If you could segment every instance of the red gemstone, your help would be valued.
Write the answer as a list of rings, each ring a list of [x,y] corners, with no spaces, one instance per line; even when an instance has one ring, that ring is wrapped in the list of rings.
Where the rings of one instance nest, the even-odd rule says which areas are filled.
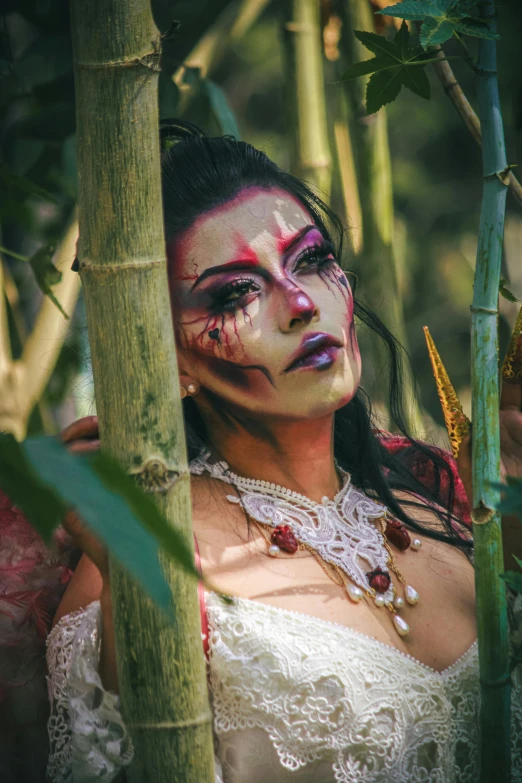
[[[370,586],[378,593],[385,593],[389,588],[391,581],[389,573],[380,568],[377,568],[373,571],[369,572],[366,574],[368,578]]]
[[[298,549],[298,542],[296,538],[288,525],[278,525],[273,531],[271,537],[272,543],[278,546],[282,550],[290,554],[294,554]]]
[[[394,519],[387,519],[385,534],[389,542],[394,545],[398,549],[403,551],[409,548],[411,544],[411,539],[408,531],[402,522]]]

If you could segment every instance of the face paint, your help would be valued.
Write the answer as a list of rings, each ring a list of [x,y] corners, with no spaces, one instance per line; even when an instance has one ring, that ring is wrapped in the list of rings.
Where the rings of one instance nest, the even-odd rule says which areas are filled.
[[[360,360],[353,320],[353,298],[346,278],[334,257],[334,249],[314,224],[310,214],[292,195],[277,189],[248,188],[233,200],[200,217],[169,249],[171,291],[180,366],[200,385],[201,393],[219,397],[222,402],[256,415],[295,418],[326,415],[348,402],[356,391],[360,376]],[[291,372],[286,371],[292,358],[302,352]]]

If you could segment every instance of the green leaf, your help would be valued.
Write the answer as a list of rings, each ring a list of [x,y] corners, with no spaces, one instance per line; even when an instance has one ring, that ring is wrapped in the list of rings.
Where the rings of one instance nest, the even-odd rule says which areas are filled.
[[[56,268],[52,262],[52,258],[55,251],[55,244],[51,242],[41,248],[28,260],[35,276],[35,279],[41,291],[52,300],[66,319],[70,318],[65,312],[61,305],[52,292],[51,287],[59,283],[62,277],[62,273]]]
[[[517,302],[521,301],[507,288],[508,281],[501,276],[499,286],[499,294],[509,301],[512,302]]]
[[[203,87],[209,100],[210,106],[223,135],[232,135],[237,141],[241,139],[238,125],[235,116],[230,107],[224,90],[218,84],[207,78],[203,79]]]
[[[119,466],[107,456],[96,455],[90,458],[70,454],[57,439],[46,437],[28,438],[23,444],[23,449],[32,466],[33,471],[76,511],[82,520],[108,548],[112,554],[142,585],[157,604],[166,612],[172,611],[171,593],[160,566],[158,540],[167,545],[169,554],[196,578],[198,574],[188,548],[178,532],[174,530],[162,516],[149,497],[139,500],[138,495],[142,493]],[[150,533],[154,528],[157,538]]]
[[[512,555],[515,560],[516,561],[518,566],[522,569],[522,560],[515,555],[514,554]]]
[[[522,593],[522,574],[517,572],[509,571],[500,575],[501,578],[513,589],[518,593]]]
[[[22,447],[11,434],[0,433],[0,487],[7,495],[12,503],[17,505],[46,542],[50,542],[53,529],[62,523],[67,509],[66,505],[51,488],[44,483],[33,469],[24,452]]]
[[[522,479],[514,477],[507,476],[506,480],[507,484],[494,483],[490,484],[493,489],[500,491],[502,499],[497,508],[498,511],[503,514],[514,514],[522,519]]]
[[[463,0],[404,0],[395,5],[384,8],[377,13],[406,20],[423,22],[420,29],[420,42],[424,49],[430,46],[439,45],[451,38],[455,32],[461,33],[476,37],[490,39],[498,39],[499,35],[493,31],[485,20],[472,18],[468,15],[469,9],[473,4]]]
[[[381,55],[379,55],[369,60],[362,61],[351,66],[342,74],[341,79],[343,82],[351,79],[370,74],[376,71],[383,70],[389,67],[396,67],[395,62],[388,57]]]
[[[0,186],[4,186],[10,198],[14,198],[13,190],[18,191],[18,195],[31,196],[36,196],[45,200],[57,203],[57,198],[45,189],[37,185],[27,178],[19,175],[14,172],[5,164],[0,161]]]
[[[397,68],[392,71],[381,71],[372,75],[367,85],[366,94],[366,103],[367,113],[370,114],[377,112],[380,108],[396,99],[402,87],[402,80],[400,71]]]
[[[416,67],[418,68],[407,68],[402,71],[402,81],[403,85],[419,96],[430,100],[431,94],[430,82],[424,68]]]
[[[193,555],[180,533],[170,525],[160,512],[155,502],[137,486],[134,480],[124,472],[117,462],[101,451],[88,457],[90,465],[102,481],[109,489],[123,497],[134,514],[156,539],[167,553],[193,576],[197,579],[199,575],[195,567]]]
[[[377,34],[360,31],[354,31],[355,36],[376,55],[373,59],[354,64],[343,74],[342,81],[370,74],[366,91],[366,106],[368,114],[376,112],[383,106],[395,100],[403,86],[424,98],[430,98],[430,84],[424,69],[427,62],[433,58],[432,54],[424,52],[420,46],[411,43],[410,34],[407,26],[404,21],[394,39],[390,41]]]

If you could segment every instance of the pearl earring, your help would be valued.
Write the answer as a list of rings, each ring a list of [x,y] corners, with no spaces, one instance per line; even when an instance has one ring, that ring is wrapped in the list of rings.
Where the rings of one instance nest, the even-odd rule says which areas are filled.
[[[190,383],[187,388],[188,393],[190,394],[194,394],[197,392],[198,388],[196,384],[194,383]]]
[[[182,399],[186,397],[187,395],[187,391],[184,386],[180,387],[180,395]]]

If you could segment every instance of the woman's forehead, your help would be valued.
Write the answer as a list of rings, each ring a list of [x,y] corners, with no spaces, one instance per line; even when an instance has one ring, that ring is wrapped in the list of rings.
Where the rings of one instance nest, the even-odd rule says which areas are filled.
[[[288,241],[305,226],[314,223],[310,215],[302,204],[293,196],[285,191],[274,189],[269,190],[253,187],[243,191],[231,201],[214,209],[197,219],[194,224],[183,233],[176,243],[176,255],[178,264],[197,259],[203,266],[211,265],[237,257],[238,253],[246,259],[258,253],[280,251]]]

